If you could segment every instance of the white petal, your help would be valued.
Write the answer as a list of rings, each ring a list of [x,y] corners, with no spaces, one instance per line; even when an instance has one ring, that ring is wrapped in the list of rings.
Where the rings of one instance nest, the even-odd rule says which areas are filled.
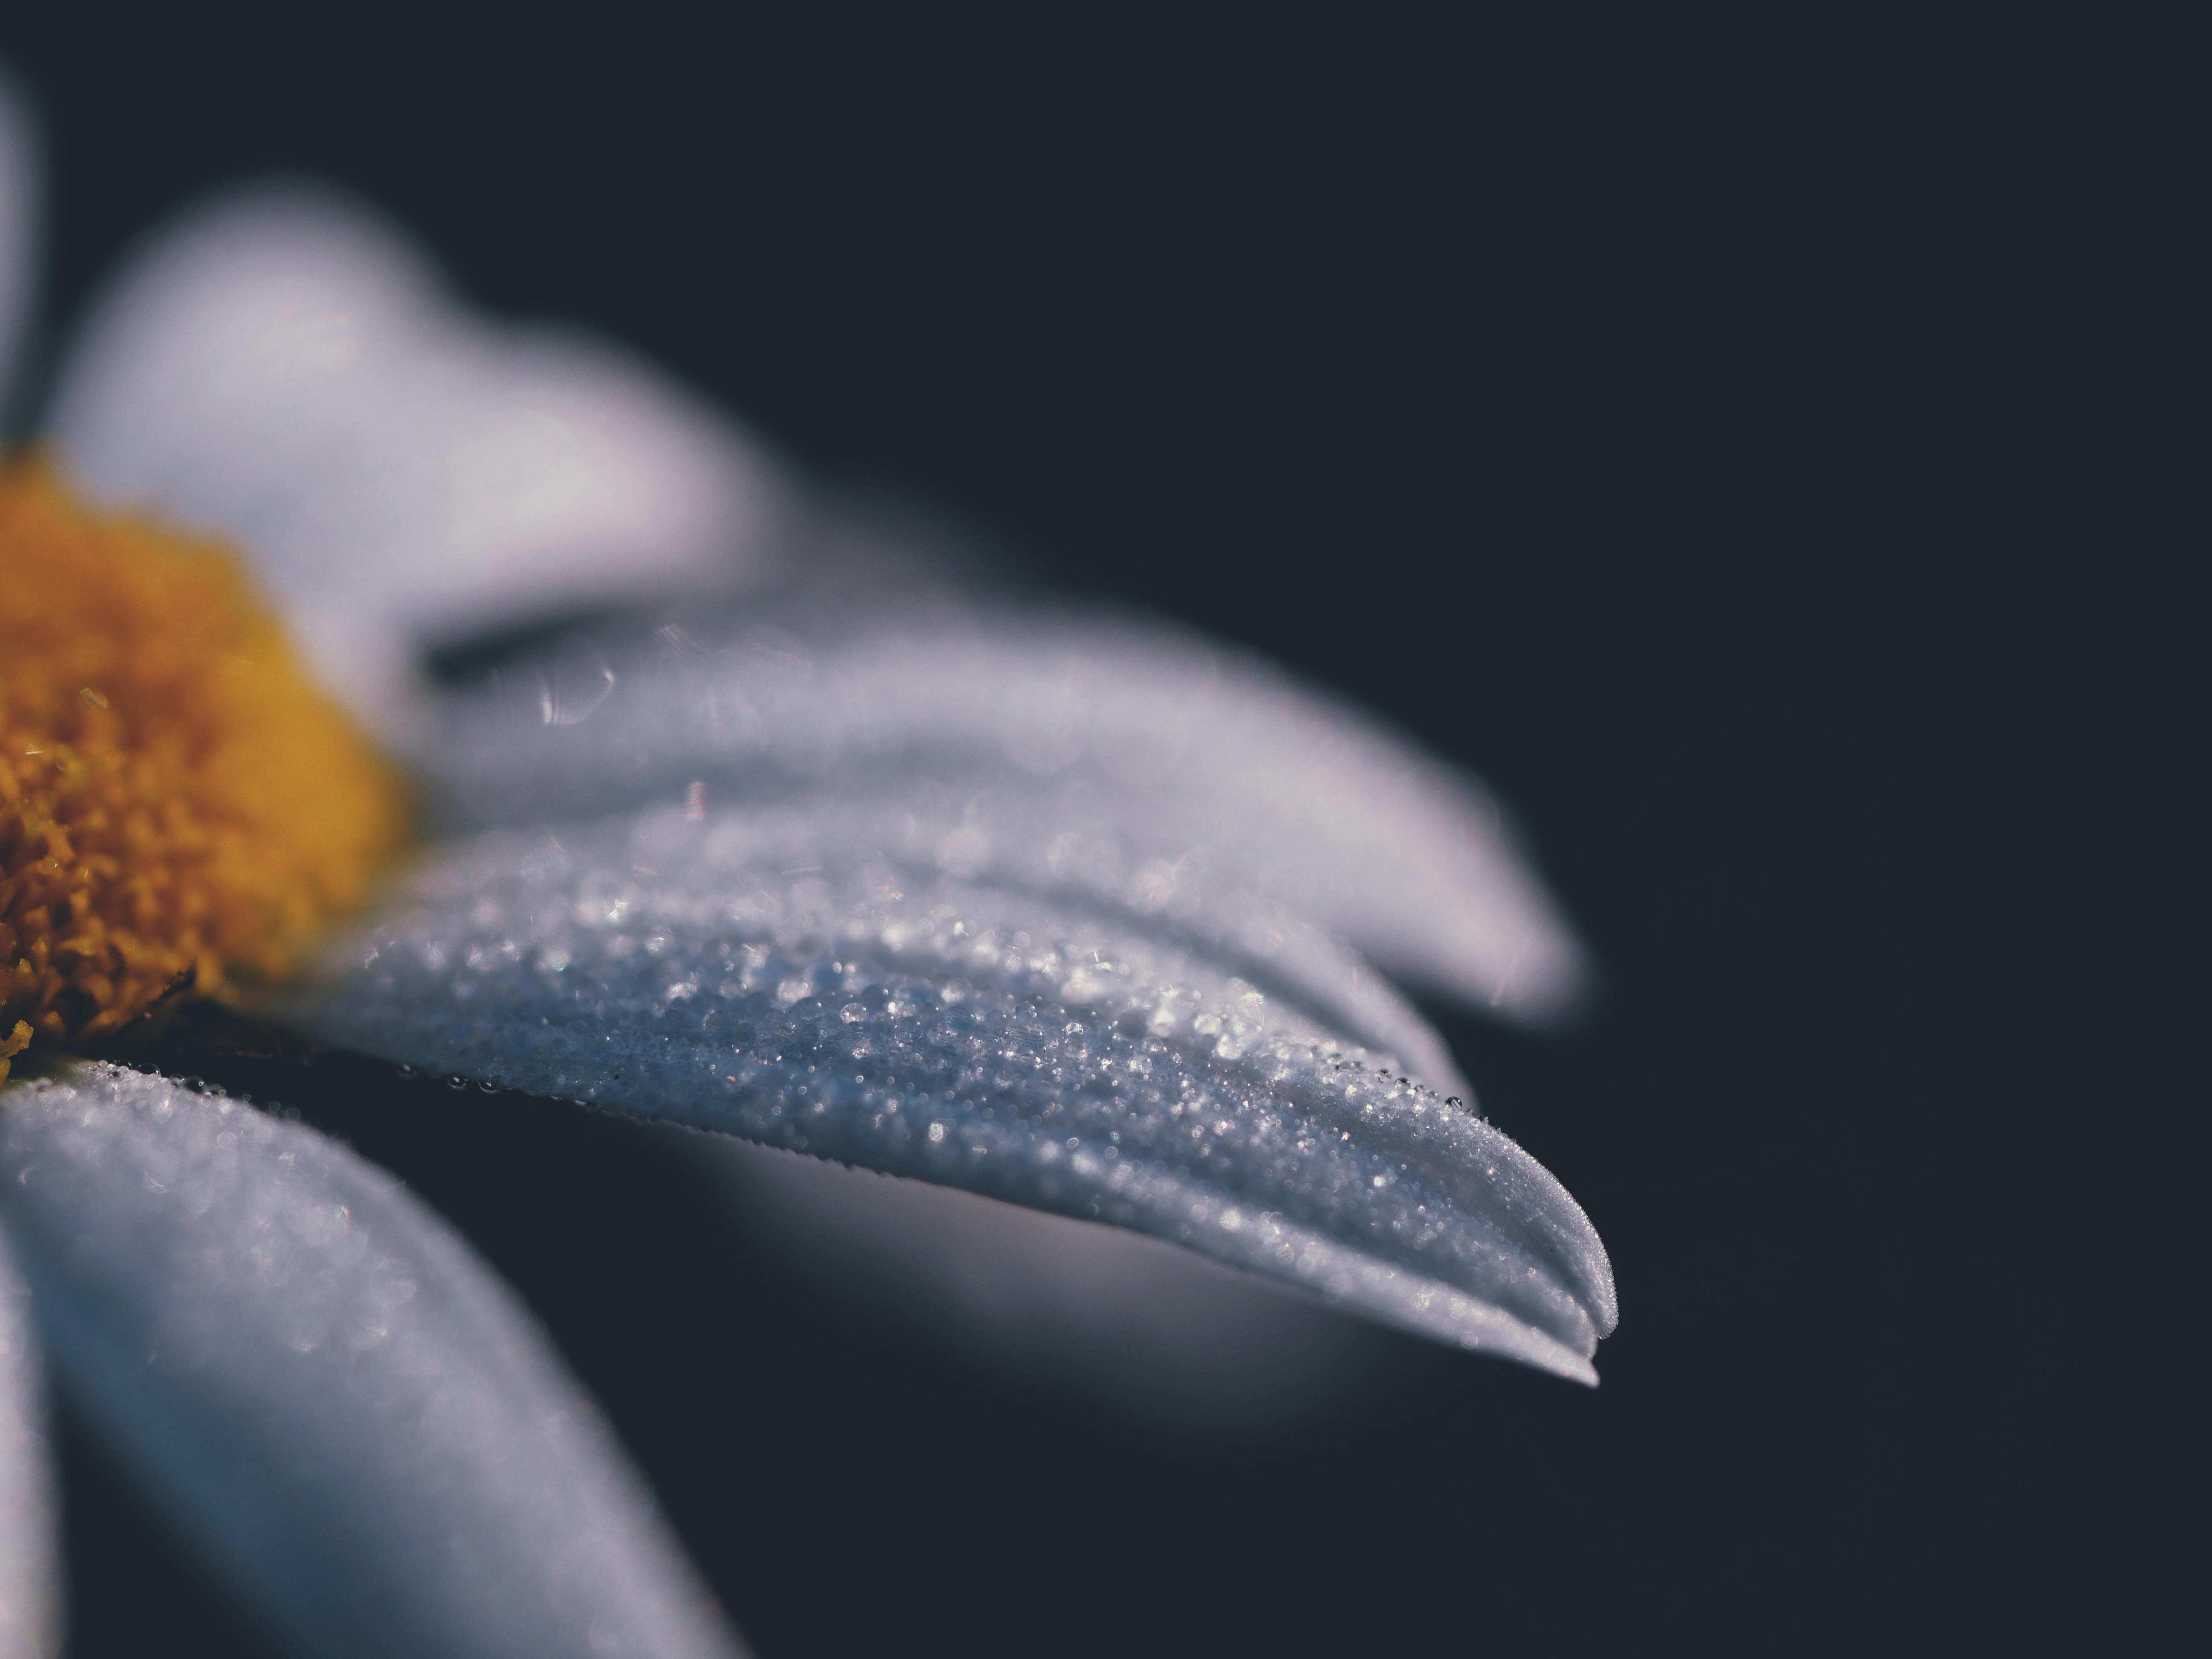
[[[60,1652],[60,1603],[53,1477],[47,1446],[40,1355],[30,1317],[27,1294],[3,1241],[0,1239],[0,1659],[27,1659]]]
[[[13,376],[40,276],[42,149],[23,96],[3,64],[0,64],[0,421],[12,413]],[[0,439],[10,434],[0,427]]]
[[[160,1078],[76,1062],[53,1078],[10,1085],[0,1118],[0,1208],[33,1293],[58,1379],[101,1437],[246,1605],[303,1651],[331,1655],[710,1656],[733,1650],[635,1476],[535,1326],[465,1246],[390,1177],[316,1133]]]
[[[574,335],[494,325],[459,309],[424,255],[384,222],[324,195],[263,191],[202,210],[149,242],[100,301],[66,361],[51,418],[52,437],[68,465],[95,495],[228,533],[244,543],[343,690],[378,710],[398,692],[421,646],[588,607],[753,580],[769,561],[787,507],[775,470],[729,422],[625,353]]]
[[[775,626],[702,615],[641,643],[593,642],[520,666],[457,708],[438,744],[423,753],[456,823],[517,822],[680,796],[696,781],[708,799],[760,799],[834,784],[839,796],[918,816],[916,834],[943,834],[946,861],[1031,884],[1072,881],[1172,914],[1251,908],[1253,893],[1276,900],[1343,934],[1388,969],[1521,1018],[1543,1022],[1571,1007],[1587,975],[1580,947],[1479,783],[1425,757],[1358,712],[1290,680],[1269,665],[1163,627],[920,598],[891,610],[842,595],[839,604]],[[929,784],[955,821],[937,823],[915,786]]]
[[[1171,925],[866,855],[801,863],[744,817],[669,811],[535,836],[501,832],[439,851],[388,913],[334,946],[318,974],[272,1005],[280,1016],[328,1042],[545,1095],[578,1097],[1160,1236],[1428,1335],[1593,1381],[1589,1356],[1615,1317],[1609,1266],[1587,1218],[1554,1179],[1493,1127],[1351,1039],[1322,1000],[1259,973],[1249,977]]]

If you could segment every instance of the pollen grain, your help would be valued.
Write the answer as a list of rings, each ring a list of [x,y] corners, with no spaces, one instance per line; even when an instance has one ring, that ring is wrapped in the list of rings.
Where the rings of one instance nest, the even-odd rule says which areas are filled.
[[[321,924],[356,903],[404,833],[404,802],[396,778],[343,712],[313,683],[234,557],[221,546],[82,505],[43,459],[0,465],[0,1079],[27,1044],[78,1046],[114,1031],[174,992],[215,994],[283,974],[293,951]]]

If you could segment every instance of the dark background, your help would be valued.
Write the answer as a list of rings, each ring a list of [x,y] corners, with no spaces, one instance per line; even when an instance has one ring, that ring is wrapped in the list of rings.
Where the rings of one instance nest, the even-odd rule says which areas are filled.
[[[1496,1117],[1583,1200],[1614,1254],[1626,1312],[1595,1394],[1377,1334],[1372,1385],[1337,1418],[1292,1437],[1180,1434],[1023,1388],[731,1237],[675,1198],[653,1134],[532,1103],[390,1086],[329,1065],[314,1089],[248,1074],[390,1164],[461,1222],[534,1303],[648,1469],[713,1581],[764,1656],[943,1647],[975,1652],[1765,1651],[2085,1644],[2149,1605],[2158,1464],[2136,1434],[2167,1324],[2116,1326],[2138,1259],[2118,1238],[2146,1140],[2132,1034],[2178,1024],[2182,997],[2112,926],[2159,911],[2147,721],[2182,673],[2145,581],[2178,554],[2142,503],[2163,441],[2113,436],[2163,373],[2139,325],[2188,217],[2148,182],[2175,106],[2132,79],[2156,44],[1975,33],[1781,34],[1582,21],[1547,37],[1121,14],[1078,24],[735,14],[699,35],[622,10],[514,37],[369,13],[193,27],[58,9],[9,25],[6,50],[45,107],[53,183],[49,320],[67,319],[135,231],[207,186],[272,167],[335,178],[410,222],[489,307],[580,319],[638,345],[729,403],[823,479],[914,495],[1006,544],[1048,580],[1164,610],[1280,657],[1483,773],[1511,799],[1608,973],[1606,1005],[1577,1031],[1540,1042],[1437,1010]],[[68,1523],[79,1652],[192,1651],[242,1639],[70,1431]]]

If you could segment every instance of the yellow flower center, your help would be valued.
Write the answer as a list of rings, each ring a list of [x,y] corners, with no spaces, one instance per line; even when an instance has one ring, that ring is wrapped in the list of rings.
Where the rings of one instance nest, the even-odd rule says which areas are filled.
[[[28,1042],[80,1043],[114,1030],[167,995],[188,988],[207,993],[284,971],[289,951],[325,920],[355,904],[404,831],[404,802],[395,777],[343,711],[313,683],[229,552],[134,518],[99,514],[77,501],[42,460],[0,465],[0,1078]]]

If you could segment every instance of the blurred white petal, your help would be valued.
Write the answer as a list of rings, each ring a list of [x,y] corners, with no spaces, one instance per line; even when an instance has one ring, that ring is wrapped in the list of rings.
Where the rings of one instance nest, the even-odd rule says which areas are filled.
[[[3,1239],[0,1239],[0,1659],[28,1659],[60,1652],[58,1560],[53,1473],[47,1447],[40,1357],[27,1296]]]
[[[1324,1000],[1255,970],[1248,975],[1172,923],[828,847],[804,862],[744,815],[659,809],[548,834],[497,833],[441,849],[382,914],[332,946],[319,970],[270,1006],[296,1027],[361,1051],[545,1095],[580,1098],[1153,1234],[1430,1336],[1591,1382],[1590,1354],[1615,1317],[1609,1265],[1589,1222],[1557,1182],[1499,1132],[1352,1039]]]
[[[59,1605],[53,1475],[47,1448],[40,1355],[22,1285],[3,1243],[0,1243],[0,1659],[27,1659],[59,1651]],[[7,414],[17,362],[40,274],[40,155],[31,119],[11,76],[0,65],[0,419]]]
[[[388,1176],[314,1132],[154,1076],[76,1061],[52,1078],[10,1084],[0,1120],[0,1209],[38,1308],[58,1383],[240,1601],[304,1652],[366,1656],[728,1656],[733,1647],[607,1431],[526,1314],[459,1239]]]
[[[708,800],[755,800],[829,789],[858,812],[873,801],[909,852],[931,841],[943,865],[1033,885],[1079,884],[1144,910],[1237,929],[1259,895],[1334,928],[1389,970],[1526,1021],[1544,1022],[1570,1010],[1588,977],[1581,948],[1479,783],[1419,753],[1371,720],[1255,659],[1163,626],[1021,611],[938,594],[877,605],[865,593],[840,593],[826,610],[787,614],[777,624],[690,614],[645,641],[586,643],[516,668],[453,710],[422,758],[456,823],[513,823],[678,798],[696,784]]]
[[[342,692],[386,720],[422,646],[595,606],[745,584],[769,562],[787,505],[772,465],[726,420],[623,350],[576,335],[489,323],[459,308],[424,254],[390,224],[331,197],[264,189],[198,210],[140,249],[100,300],[64,363],[50,418],[51,437],[71,471],[95,496],[229,534],[245,544]]]
[[[4,64],[0,64],[0,420],[11,411],[9,401],[33,298],[39,286],[41,230],[41,148],[24,98]],[[0,427],[0,439],[9,435]]]

